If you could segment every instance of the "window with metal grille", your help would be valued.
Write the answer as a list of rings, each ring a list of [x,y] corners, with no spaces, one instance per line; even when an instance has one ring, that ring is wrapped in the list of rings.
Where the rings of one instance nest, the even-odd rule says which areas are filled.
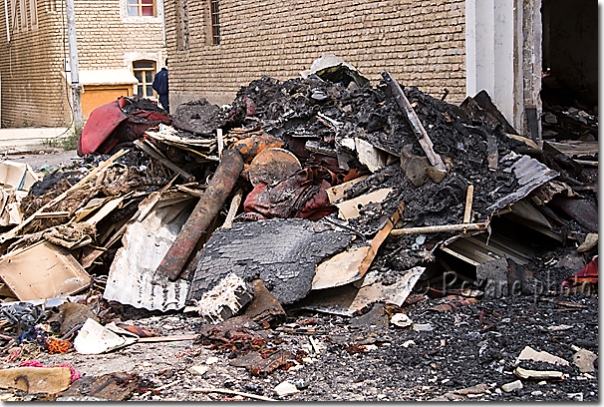
[[[156,9],[155,0],[127,0],[127,6],[128,16],[133,16],[152,17],[156,17]]]
[[[141,97],[146,98],[156,98],[152,87],[154,76],[156,72],[156,66],[155,62],[151,61],[134,61],[133,64],[133,72],[138,81],[137,89],[136,94]]]
[[[216,45],[220,44],[220,34],[219,15],[218,0],[210,0],[211,23],[212,27],[212,45]]]

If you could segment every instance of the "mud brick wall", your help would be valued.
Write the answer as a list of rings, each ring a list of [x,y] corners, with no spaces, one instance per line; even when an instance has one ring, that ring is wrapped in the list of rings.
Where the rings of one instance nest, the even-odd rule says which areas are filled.
[[[298,77],[300,72],[309,68],[313,61],[325,54],[335,54],[354,66],[375,85],[380,79],[380,72],[387,70],[404,85],[416,86],[440,99],[446,87],[450,93],[446,100],[450,102],[461,102],[465,97],[465,2],[461,0],[420,1],[416,0],[375,1],[349,0],[338,1],[320,0],[311,2],[299,0],[285,1],[219,0],[219,10],[221,41],[219,45],[211,45],[210,1],[166,0],[166,38],[169,51],[171,99],[171,106],[203,97],[214,103],[230,103],[239,88],[265,74],[283,80]]]
[[[68,100],[71,91],[63,75],[65,61],[69,61],[69,50],[65,4],[63,0],[34,0],[38,18],[37,28],[31,24],[30,9],[26,9],[28,25],[21,26],[21,9],[17,6],[17,26],[11,34],[11,42],[7,42],[4,7],[0,7],[0,19],[3,23],[0,32],[0,47],[1,117],[2,127],[46,127],[65,126],[71,124],[71,110]],[[132,60],[154,60],[160,69],[166,56],[163,38],[163,4],[159,4],[160,15],[156,18],[126,17],[125,0],[75,0],[75,16],[78,48],[79,70],[132,68]],[[11,1],[9,0],[9,23],[11,20]]]

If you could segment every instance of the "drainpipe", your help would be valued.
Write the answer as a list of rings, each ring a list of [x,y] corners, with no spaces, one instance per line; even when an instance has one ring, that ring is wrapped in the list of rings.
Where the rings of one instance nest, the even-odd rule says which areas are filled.
[[[11,43],[9,42],[11,41],[10,34],[10,30],[8,12],[8,6],[7,4],[8,0],[4,0],[4,5],[5,15],[7,34],[7,42]]]
[[[81,86],[79,80],[78,57],[78,53],[76,37],[75,17],[74,6],[74,0],[66,0],[66,8],[68,28],[69,53],[70,59],[71,81],[72,90],[73,116],[74,125],[75,129],[81,128],[83,123],[83,118],[81,104]]]

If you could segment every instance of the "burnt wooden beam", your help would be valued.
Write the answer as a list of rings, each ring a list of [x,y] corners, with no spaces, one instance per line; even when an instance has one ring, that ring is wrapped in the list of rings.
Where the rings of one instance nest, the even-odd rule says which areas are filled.
[[[382,76],[387,84],[388,84],[397,103],[406,116],[416,136],[430,163],[436,170],[445,174],[446,172],[446,167],[440,155],[436,154],[433,149],[433,144],[420,120],[397,81],[392,77],[388,71],[383,71]]]
[[[220,162],[205,191],[181,230],[178,236],[164,257],[157,270],[158,272],[167,275],[172,282],[177,279],[194,249],[201,236],[221,209],[235,185],[243,168],[243,157],[235,150],[225,150]]]

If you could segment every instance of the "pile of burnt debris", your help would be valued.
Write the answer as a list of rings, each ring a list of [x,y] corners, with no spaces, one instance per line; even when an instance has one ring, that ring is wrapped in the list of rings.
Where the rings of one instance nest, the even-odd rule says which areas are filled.
[[[378,302],[400,307],[434,293],[481,298],[595,289],[597,282],[597,141],[560,140],[539,142],[517,135],[484,91],[456,106],[434,98],[413,87],[404,88],[386,71],[376,88],[345,62],[325,56],[299,78],[282,82],[265,76],[240,89],[232,105],[221,107],[202,100],[180,105],[172,117],[138,98],[122,98],[93,112],[81,136],[78,149],[83,161],[79,166],[57,170],[41,178],[28,167],[2,163],[7,180],[3,194],[0,272],[5,320],[5,340],[54,335],[72,342],[80,353],[102,345],[93,339],[105,328],[97,323],[115,303],[153,311],[195,313],[204,317],[210,326],[242,313],[264,326],[282,323],[289,307],[347,315],[362,313]],[[84,324],[69,324],[56,305],[83,304],[93,311]],[[39,332],[41,321],[51,320],[50,332]]]

